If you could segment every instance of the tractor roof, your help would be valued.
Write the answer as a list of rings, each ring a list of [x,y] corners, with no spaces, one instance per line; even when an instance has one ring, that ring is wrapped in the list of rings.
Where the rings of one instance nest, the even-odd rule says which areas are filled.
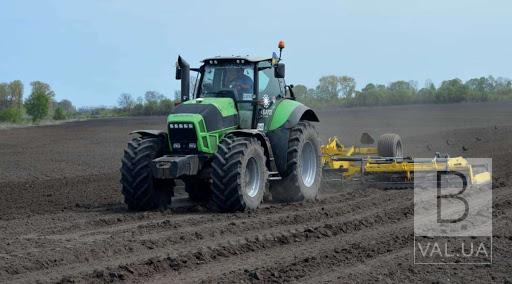
[[[258,57],[246,55],[247,56],[218,56],[206,58],[201,62],[206,63],[208,62],[206,61],[215,60],[221,60],[225,61],[238,60],[245,60],[249,62],[258,62],[270,60],[273,58],[269,57]]]

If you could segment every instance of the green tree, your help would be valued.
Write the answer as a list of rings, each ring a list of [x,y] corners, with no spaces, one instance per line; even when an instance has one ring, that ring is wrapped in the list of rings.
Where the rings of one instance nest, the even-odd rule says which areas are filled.
[[[147,91],[144,96],[146,103],[155,102],[159,103],[158,102],[165,98],[165,96],[158,92],[154,91]]]
[[[68,116],[73,114],[76,112],[76,108],[72,103],[72,102],[66,99],[63,99],[57,103],[57,107],[58,107],[62,108],[67,117]]]
[[[49,108],[50,98],[41,92],[32,92],[32,93],[24,104],[28,114],[32,116],[33,123],[42,119],[48,115]]]
[[[385,104],[389,101],[388,89],[383,85],[379,84],[377,85],[370,83],[365,86],[360,92],[356,92],[354,99],[350,104],[358,106],[371,105],[380,105]]]
[[[496,83],[495,90],[494,94],[490,95],[491,100],[492,99],[508,99],[512,98],[512,80],[506,78],[500,77],[496,79]]]
[[[146,102],[144,106],[144,114],[147,115],[152,115],[157,114],[158,110],[158,106],[159,102],[157,101],[152,100],[147,102]]]
[[[23,92],[24,88],[23,83],[19,80],[15,80],[11,82],[8,84],[10,92],[11,107],[16,107],[14,108],[21,109],[23,106]]]
[[[122,93],[118,99],[118,103],[119,107],[125,111],[129,112],[133,109],[136,104],[136,103],[131,94],[126,93]]]
[[[329,76],[324,76],[319,79],[319,83],[316,89],[316,93],[318,98],[329,101],[335,101],[338,99],[349,99],[353,96],[355,92],[356,84],[355,80],[351,77],[347,76],[343,76],[327,75]]]
[[[306,86],[300,84],[293,86],[293,91],[298,101],[304,102],[307,98],[308,94],[308,90]]]
[[[10,107],[9,102],[9,92],[10,94],[9,85],[6,83],[0,83],[0,110],[9,108]]]
[[[390,84],[388,88],[389,92],[388,94],[389,96],[386,101],[386,103],[391,104],[403,104],[410,103],[415,95],[416,91],[414,86],[412,86],[410,82],[402,81],[395,81]]]
[[[339,85],[339,81],[337,76],[333,75],[327,75],[329,76],[324,76],[319,79],[319,83],[316,89],[319,98],[322,99],[326,100],[331,101],[338,98],[339,94],[340,94],[341,88]]]
[[[55,111],[53,117],[54,120],[63,120],[67,118],[66,113],[63,107],[59,106],[55,109]]]
[[[55,97],[55,93],[54,92],[48,84],[41,81],[33,81],[32,83],[31,81],[32,93],[38,93],[43,94],[49,98],[52,99]]]
[[[159,110],[159,102],[166,98],[165,97],[164,95],[158,92],[154,91],[147,91],[144,96],[145,99],[144,112],[145,115],[151,115],[158,114]]]
[[[424,87],[419,90],[417,94],[417,101],[420,103],[431,103],[435,102],[436,96],[436,88],[432,81],[431,80],[427,80]]]
[[[23,117],[23,113],[22,109],[14,108],[6,108],[8,109],[0,110],[0,121],[5,122],[17,123],[21,122]]]
[[[356,82],[354,78],[347,76],[340,76],[342,77],[338,77],[338,83],[340,87],[340,92],[342,97],[351,99],[353,95],[354,95],[356,86]]]
[[[166,115],[170,113],[174,108],[174,102],[166,97],[159,102],[158,109],[158,113],[164,115]]]
[[[32,88],[31,94],[38,93],[36,94],[41,94],[47,97],[48,97],[48,113],[53,113],[54,110],[55,94],[54,92],[48,84],[41,81],[34,81],[30,83]]]
[[[467,88],[460,79],[456,78],[451,80],[443,81],[436,94],[436,100],[439,102],[461,102],[465,100],[467,92]]]

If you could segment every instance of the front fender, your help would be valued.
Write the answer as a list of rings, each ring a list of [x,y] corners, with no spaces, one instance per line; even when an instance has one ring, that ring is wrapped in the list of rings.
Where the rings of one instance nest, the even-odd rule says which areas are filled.
[[[129,133],[130,135],[133,134],[137,134],[143,137],[162,137],[167,138],[168,135],[167,132],[160,130],[136,130]]]

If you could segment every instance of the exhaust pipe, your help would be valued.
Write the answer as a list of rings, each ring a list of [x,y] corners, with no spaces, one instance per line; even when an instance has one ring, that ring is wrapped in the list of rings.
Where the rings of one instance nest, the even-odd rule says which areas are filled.
[[[176,66],[176,78],[177,80],[181,80],[181,102],[183,102],[189,100],[190,90],[190,67],[188,63],[180,56],[179,55],[178,60]]]

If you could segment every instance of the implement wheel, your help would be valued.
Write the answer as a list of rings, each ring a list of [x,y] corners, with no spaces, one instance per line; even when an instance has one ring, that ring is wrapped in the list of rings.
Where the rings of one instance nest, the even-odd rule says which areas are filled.
[[[401,138],[398,134],[388,133],[380,136],[378,140],[377,150],[379,155],[385,157],[403,157],[403,148]]]

